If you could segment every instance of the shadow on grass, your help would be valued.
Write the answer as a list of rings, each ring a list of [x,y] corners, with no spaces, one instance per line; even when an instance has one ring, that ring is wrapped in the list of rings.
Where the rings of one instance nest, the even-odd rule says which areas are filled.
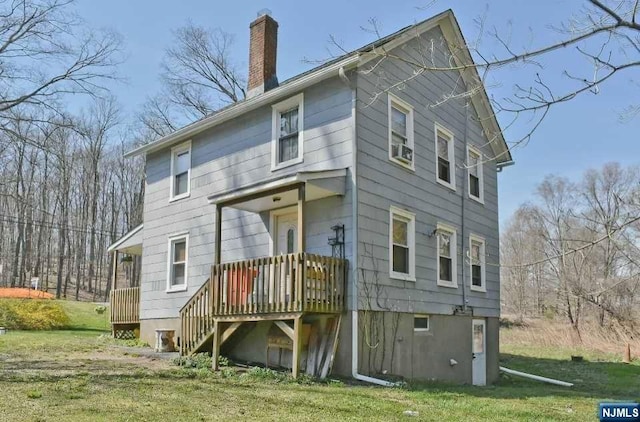
[[[574,387],[563,387],[505,374],[501,374],[499,381],[490,387],[461,386],[427,383],[417,383],[410,386],[412,391],[437,391],[491,398],[506,399],[523,399],[531,397],[584,397],[602,400],[640,400],[640,365],[615,362],[592,361],[574,362],[567,360],[540,358],[508,354],[500,354],[500,366],[532,374],[574,383]]]
[[[109,328],[92,328],[77,326],[72,326],[70,327],[66,327],[59,331],[81,332],[97,333],[104,334],[109,334],[110,332]]]

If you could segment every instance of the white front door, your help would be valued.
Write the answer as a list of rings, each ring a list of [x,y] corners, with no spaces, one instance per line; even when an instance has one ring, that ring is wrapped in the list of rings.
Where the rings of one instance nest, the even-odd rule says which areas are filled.
[[[274,255],[288,254],[298,252],[297,247],[298,225],[297,210],[284,210],[281,212],[274,212],[273,221],[275,228],[273,232],[274,240]]]
[[[474,319],[472,322],[472,350],[473,354],[472,369],[472,381],[473,385],[483,386],[486,385],[486,333],[485,320],[481,319]]]

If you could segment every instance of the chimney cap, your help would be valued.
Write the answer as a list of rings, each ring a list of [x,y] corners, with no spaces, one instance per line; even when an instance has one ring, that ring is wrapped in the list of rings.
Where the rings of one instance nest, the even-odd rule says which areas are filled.
[[[263,8],[257,12],[257,16],[258,18],[264,16],[270,16],[271,18],[272,12],[271,10],[267,8]]]

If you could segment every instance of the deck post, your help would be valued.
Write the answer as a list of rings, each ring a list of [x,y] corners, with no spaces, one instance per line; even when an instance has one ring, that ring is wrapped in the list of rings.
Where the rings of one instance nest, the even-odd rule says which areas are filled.
[[[113,291],[117,289],[117,277],[118,257],[118,251],[117,249],[113,251],[112,262],[112,283],[111,290]]]
[[[220,348],[221,332],[220,334],[221,329],[221,325],[218,319],[214,319],[213,328],[213,336],[212,359],[212,369],[216,372],[219,368],[218,360],[219,356]]]
[[[221,264],[221,246],[222,224],[222,208],[223,208],[221,204],[216,204],[216,215],[215,220],[216,218],[215,235],[215,257],[214,261],[215,265]]]
[[[305,229],[305,217],[304,213],[305,205],[305,185],[301,184],[298,188],[297,214],[298,216],[298,240],[297,245],[299,253],[305,252],[305,236],[306,238]]]
[[[298,378],[300,369],[300,361],[302,345],[302,317],[300,316],[294,319],[294,332],[293,345],[292,368],[292,374],[293,378]]]

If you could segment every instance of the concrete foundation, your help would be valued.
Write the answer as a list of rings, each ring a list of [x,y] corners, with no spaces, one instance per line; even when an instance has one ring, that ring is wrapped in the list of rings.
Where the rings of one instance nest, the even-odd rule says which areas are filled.
[[[429,315],[429,331],[414,331],[414,315],[406,313],[382,312],[368,312],[360,311],[359,316],[359,373],[382,378],[394,377],[405,379],[432,381],[442,381],[463,384],[472,384],[472,317],[468,315],[455,316],[451,315]],[[492,383],[497,380],[499,371],[499,327],[498,318],[486,318],[486,337],[487,383]],[[333,372],[345,376],[351,376],[351,318],[344,318],[340,341]],[[457,363],[451,364],[452,359]]]
[[[472,384],[472,319],[477,318],[469,315],[429,315],[429,331],[414,330],[414,315],[406,313],[360,311],[359,316],[359,373],[376,377],[437,381],[465,384]],[[267,321],[258,323],[230,350],[223,350],[232,359],[264,364],[266,360],[266,347],[267,333],[273,323]],[[333,374],[351,377],[351,345],[352,316],[350,312],[342,315],[338,345],[333,368]],[[499,318],[486,318],[486,363],[488,384],[495,382],[499,375]],[[141,320],[140,337],[151,345],[155,344],[155,329],[176,329],[176,337],[180,336],[180,320],[176,318],[166,319]],[[272,349],[268,358],[270,366],[291,367],[291,351]],[[306,350],[302,350],[301,363],[303,368],[306,360]],[[312,317],[304,320],[305,324],[314,321]],[[451,364],[452,359],[457,363]]]
[[[177,342],[180,336],[180,318],[167,318],[165,319],[146,319],[140,321],[140,340],[145,342],[154,347],[156,340],[156,329],[162,329],[175,330],[175,336],[176,346],[178,346]]]

